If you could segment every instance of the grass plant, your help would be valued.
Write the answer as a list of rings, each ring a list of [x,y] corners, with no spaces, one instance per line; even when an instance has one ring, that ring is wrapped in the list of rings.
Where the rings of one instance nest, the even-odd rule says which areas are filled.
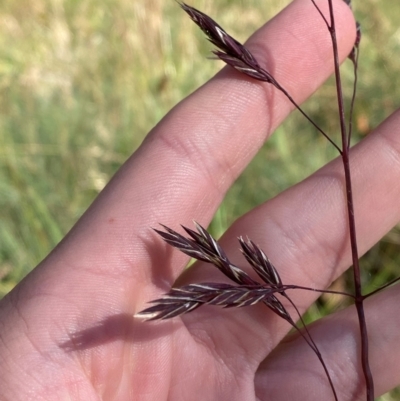
[[[223,65],[219,62],[203,61],[213,47],[205,43],[201,34],[173,1],[157,0],[129,0],[67,2],[43,0],[27,3],[6,0],[0,3],[0,296],[6,294],[38,263],[43,259],[68,231],[118,168],[140,143],[146,134],[172,106],[207,80]],[[217,237],[240,215],[304,178],[336,156],[335,150],[296,112],[272,137],[231,189],[211,225],[211,233]],[[354,142],[366,135],[400,104],[400,83],[396,76],[400,70],[400,3],[389,0],[354,1],[357,17],[362,24],[363,34],[359,72],[358,100],[356,104]],[[218,21],[235,37],[243,41],[258,27],[287,4],[288,0],[261,2],[253,0],[192,0],[191,5],[217,17]],[[364,287],[366,293],[398,275],[400,263],[400,227],[397,227],[362,258],[363,278],[370,283]],[[304,107],[308,114],[328,132],[338,132],[337,116],[331,109],[335,94],[334,81],[330,80]],[[305,320],[311,321],[331,311],[335,303],[347,304],[339,296],[334,302],[323,299],[307,313]],[[334,284],[336,289],[346,291],[351,287],[345,275]],[[344,69],[344,87],[351,88],[351,65]],[[399,393],[381,397],[386,401],[398,399]]]

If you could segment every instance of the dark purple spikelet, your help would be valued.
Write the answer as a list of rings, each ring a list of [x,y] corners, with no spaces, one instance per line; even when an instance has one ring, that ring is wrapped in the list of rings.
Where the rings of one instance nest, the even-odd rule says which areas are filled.
[[[239,242],[241,246],[241,250],[246,259],[263,281],[268,284],[274,288],[278,288],[282,287],[282,282],[279,275],[277,271],[266,255],[254,242],[248,239],[246,243],[242,237],[239,237]]]
[[[270,83],[279,88],[281,87],[272,76],[258,64],[256,59],[247,48],[232,37],[217,23],[210,17],[198,10],[182,2],[180,6],[200,28],[207,36],[210,42],[211,42],[221,50],[214,50],[213,53],[216,57],[220,59],[240,72],[245,74],[253,78],[261,81]]]
[[[263,251],[250,240],[247,243],[239,239],[244,255],[255,272],[265,281],[266,285],[258,282],[250,277],[247,273],[232,263],[219,244],[204,227],[195,222],[197,231],[181,226],[190,237],[185,237],[172,229],[163,225],[165,231],[155,230],[165,242],[191,257],[204,262],[211,263],[236,284],[236,286],[218,283],[194,284],[180,288],[173,288],[161,298],[150,302],[154,305],[140,312],[136,316],[143,317],[147,320],[168,319],[184,314],[197,308],[204,304],[217,305],[225,307],[238,307],[247,306],[262,302],[276,314],[293,324],[291,317],[282,304],[275,295],[279,293],[284,294],[284,289],[278,273]]]
[[[182,8],[207,36],[210,41],[224,52],[238,58],[248,55],[250,59],[256,63],[256,62],[252,55],[237,41],[226,33],[226,32],[221,26],[208,16],[200,11],[184,3],[180,4]]]
[[[358,48],[361,41],[362,34],[361,31],[361,27],[360,23],[356,22],[356,29],[357,31],[356,36],[356,40],[354,46]]]
[[[348,57],[353,63],[356,63],[358,48],[359,50],[359,45],[361,41],[362,34],[361,31],[361,27],[359,23],[357,21],[356,24],[356,39],[353,47]]]
[[[144,318],[147,320],[167,319],[175,317],[191,311],[203,305],[213,305],[227,308],[251,306],[263,301],[272,304],[277,308],[281,309],[281,305],[276,305],[275,297],[273,295],[274,289],[261,286],[237,286],[220,283],[201,283],[188,285],[180,288],[173,288],[166,294],[162,298],[151,301],[154,305],[140,312],[136,316]]]
[[[163,226],[166,232],[155,229],[156,232],[169,244],[192,258],[212,264],[218,268],[223,274],[236,283],[241,285],[246,284],[252,285],[257,284],[248,274],[230,262],[225,253],[216,240],[199,224],[195,222],[197,232],[186,227],[182,227],[190,237],[188,239],[170,228]]]
[[[356,61],[356,55],[361,39],[361,27],[358,21],[356,23],[356,39],[353,48],[348,57],[354,64]],[[351,9],[352,9],[352,5],[351,0],[343,0],[350,8]]]

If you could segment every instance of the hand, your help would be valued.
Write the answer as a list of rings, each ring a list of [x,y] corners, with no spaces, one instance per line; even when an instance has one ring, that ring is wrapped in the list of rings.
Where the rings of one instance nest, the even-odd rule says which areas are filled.
[[[329,400],[332,394],[318,360],[300,337],[292,336],[283,340],[291,328],[262,305],[234,310],[205,307],[171,321],[148,323],[132,317],[152,300],[168,290],[183,270],[188,259],[163,243],[151,229],[161,222],[177,230],[180,223],[190,227],[192,218],[207,226],[227,190],[270,134],[293,108],[286,98],[270,86],[253,81],[226,67],[221,73],[172,110],[148,136],[142,145],[120,170],[73,229],[50,255],[0,303],[0,387],[3,401],[52,400],[157,400]],[[278,269],[284,282],[323,289],[351,264],[343,191],[341,161],[337,159],[307,179],[239,219],[220,240],[232,259],[241,263],[236,236],[247,235],[263,248]],[[304,101],[333,71],[330,38],[310,1],[296,0],[276,18],[255,33],[247,46],[298,102]],[[351,151],[360,254],[364,253],[400,219],[400,144],[398,133],[400,116],[398,112]],[[357,358],[358,327],[354,309],[350,308],[319,321],[310,330],[330,369],[341,401],[359,399],[363,391],[361,370]],[[399,383],[399,292],[391,288],[367,300],[366,308],[371,350],[371,361],[378,395]],[[355,35],[353,17],[343,1],[335,2],[341,58],[345,58],[351,49]],[[185,281],[221,281],[221,274],[199,263],[185,274]],[[292,297],[302,312],[315,300],[316,294],[297,290]]]

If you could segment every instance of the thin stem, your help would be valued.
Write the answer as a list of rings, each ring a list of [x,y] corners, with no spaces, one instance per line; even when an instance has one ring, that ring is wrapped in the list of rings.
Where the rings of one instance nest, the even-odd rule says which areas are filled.
[[[346,296],[349,297],[354,298],[356,297],[352,294],[345,292],[330,290],[326,290],[316,289],[308,287],[293,285],[282,285],[286,292],[286,290],[294,289],[298,289],[310,291],[315,292],[330,294]]]
[[[387,283],[375,290],[363,296],[364,300],[369,297],[377,293],[390,286],[399,281],[400,281],[400,277],[398,277],[394,279]]]
[[[368,345],[368,336],[364,310],[360,271],[357,244],[354,211],[349,156],[348,140],[346,130],[343,95],[339,66],[339,62],[338,49],[332,0],[328,0],[330,16],[331,21],[329,30],[331,37],[333,49],[335,71],[337,94],[338,106],[340,122],[342,145],[342,157],[345,176],[345,181],[347,204],[350,237],[353,267],[353,273],[355,292],[355,304],[358,316],[361,339],[361,362],[366,384],[367,397],[367,401],[374,401],[374,384],[372,375],[369,364]]]
[[[307,343],[313,350],[320,362],[324,370],[327,377],[335,399],[335,401],[338,401],[338,399],[335,387],[333,383],[329,372],[322,356],[308,329],[299,310],[292,300],[284,293],[280,294],[285,297],[291,304],[299,317],[303,327],[308,337],[308,339],[297,325],[293,322],[292,326],[295,328]]]
[[[314,0],[311,0],[314,6],[320,15],[322,19],[325,23],[329,31],[330,28],[330,25],[324,14],[323,14],[321,10],[318,6]]]
[[[336,143],[318,126],[303,110],[295,101],[287,91],[276,81],[274,81],[274,86],[284,94],[287,98],[296,108],[320,133],[334,146],[341,156],[342,152],[342,151]]]

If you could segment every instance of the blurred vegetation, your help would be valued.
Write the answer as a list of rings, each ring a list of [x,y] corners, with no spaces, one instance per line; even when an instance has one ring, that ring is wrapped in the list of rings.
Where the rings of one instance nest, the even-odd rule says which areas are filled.
[[[0,296],[4,295],[52,249],[72,226],[123,162],[141,142],[145,135],[171,107],[207,80],[222,66],[220,62],[205,60],[212,47],[174,1],[156,0],[82,0],[78,1],[42,0],[23,2],[3,0],[0,4]],[[250,209],[304,178],[336,156],[334,150],[295,112],[262,149],[231,190],[216,215],[211,227],[215,235],[220,235],[232,221]],[[355,109],[356,141],[365,136],[400,104],[400,82],[397,78],[400,67],[400,3],[389,0],[366,0],[355,3],[356,13],[363,30],[359,76],[358,100]],[[288,0],[261,2],[254,0],[193,0],[190,4],[211,15],[234,36],[243,41],[258,27],[288,4]],[[364,279],[372,289],[398,274],[400,263],[400,229],[396,228],[363,257]],[[337,132],[337,118],[332,106],[335,93],[334,84],[332,79],[304,106],[314,120],[329,132]],[[330,311],[332,302],[322,300],[311,308],[307,319],[312,320]],[[351,88],[352,77],[351,66],[348,62],[343,68],[345,87]],[[338,289],[348,287],[346,276],[335,284]],[[392,396],[388,395],[381,400],[393,400]]]

